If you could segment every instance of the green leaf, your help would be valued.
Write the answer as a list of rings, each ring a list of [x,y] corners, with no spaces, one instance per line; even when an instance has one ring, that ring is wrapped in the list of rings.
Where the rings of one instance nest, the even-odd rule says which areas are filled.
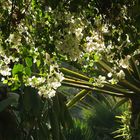
[[[73,123],[72,118],[66,105],[66,97],[62,94],[64,93],[60,93],[56,95],[58,95],[58,97],[61,111],[60,109],[60,115],[61,125],[62,125],[64,129],[71,128],[73,127]]]
[[[57,117],[59,118],[60,110],[60,105],[58,95],[57,95],[52,98],[53,102],[53,108],[55,112]]]
[[[31,69],[29,67],[25,67],[25,71],[26,75],[31,76]]]
[[[72,77],[78,78],[82,80],[89,81],[90,78],[84,75],[74,71],[70,70],[66,68],[61,68],[60,71],[62,72],[66,75],[68,75]]]
[[[39,60],[37,60],[37,67],[39,67],[41,63],[41,61]]]
[[[15,64],[12,70],[12,74],[14,75],[18,73],[23,71],[23,65],[21,64]]]
[[[99,55],[95,54],[94,57],[94,59],[96,62],[99,61],[100,58]]]
[[[79,93],[75,95],[73,99],[72,99],[67,103],[67,107],[72,107],[75,103],[79,101],[85,96],[89,93],[89,91],[84,89],[85,90],[80,91]]]
[[[104,68],[107,72],[111,72],[112,70],[111,66],[106,62],[100,61],[97,62],[103,67],[101,68]]]
[[[94,63],[94,61],[92,59],[89,64],[90,67],[93,67]]]
[[[27,66],[30,67],[32,66],[32,59],[28,57],[26,57],[25,60]]]
[[[26,87],[24,88],[23,103],[24,107],[26,111],[32,113],[32,115],[37,116],[40,114],[41,108],[41,101],[40,97],[37,92],[37,90],[31,87]]]
[[[56,112],[52,109],[54,108],[50,108],[49,111],[49,116],[51,128],[52,135],[52,139],[55,140],[60,140],[60,129],[58,119],[56,115]]]
[[[63,109],[64,107],[64,116],[65,114],[64,118],[65,116],[65,121],[67,128],[72,128],[73,126],[73,121],[67,106],[64,104]]]
[[[113,108],[113,110],[115,110],[125,103],[126,102],[128,101],[128,98],[125,98],[123,99],[118,102],[117,103]]]

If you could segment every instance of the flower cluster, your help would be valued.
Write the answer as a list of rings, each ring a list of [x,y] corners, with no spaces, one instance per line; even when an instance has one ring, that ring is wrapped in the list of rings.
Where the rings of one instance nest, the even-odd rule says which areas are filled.
[[[55,45],[56,47],[59,51],[61,53],[68,56],[73,61],[77,61],[75,60],[80,59],[82,52],[82,50],[80,48],[80,44],[83,37],[84,36],[83,33],[84,28],[86,27],[84,21],[81,17],[78,18],[73,15],[70,13],[64,12],[64,14],[63,18],[65,18],[66,25],[64,26],[67,26],[62,29],[64,30],[59,30],[57,34],[57,39],[55,41]],[[59,23],[57,22],[56,26],[60,26],[58,25],[62,23]],[[58,15],[57,19],[59,17]],[[62,18],[61,16],[60,18]]]
[[[102,37],[98,32],[94,31],[92,31],[92,36],[88,36],[86,37],[86,41],[84,45],[85,45],[85,51],[89,53],[94,52],[100,53],[104,51],[105,50],[105,46],[104,41]]]
[[[117,83],[121,79],[125,79],[125,74],[123,70],[129,68],[131,56],[136,55],[140,53],[138,48],[134,53],[130,55],[122,56],[122,50],[128,45],[132,45],[130,36],[121,29],[116,27],[118,25],[110,25],[109,23],[105,23],[101,22],[103,17],[98,13],[94,18],[94,23],[90,22],[87,17],[86,12],[82,14],[76,14],[72,13],[64,8],[61,9],[57,8],[51,8],[48,6],[44,7],[45,11],[44,14],[40,8],[36,7],[35,4],[31,4],[27,2],[29,4],[25,12],[25,5],[23,5],[23,9],[19,9],[16,5],[12,11],[12,2],[9,0],[2,4],[2,8],[8,11],[9,16],[12,15],[14,20],[18,20],[18,11],[21,14],[26,14],[25,18],[21,18],[11,30],[5,39],[0,39],[0,44],[5,45],[7,49],[14,49],[14,53],[5,52],[0,47],[0,74],[8,80],[8,78],[14,79],[18,75],[12,75],[12,71],[15,65],[19,64],[22,65],[22,69],[19,71],[22,72],[25,85],[29,85],[39,90],[39,94],[48,97],[52,97],[55,93],[57,88],[61,85],[61,81],[63,80],[63,74],[59,71],[59,67],[56,61],[61,59],[57,58],[55,63],[54,54],[60,54],[57,56],[63,56],[68,60],[72,61],[76,61],[82,65],[87,70],[89,66],[91,70],[96,69],[96,62],[100,60],[101,61],[105,61],[111,65],[110,71],[105,75],[98,75],[94,82],[96,86],[103,86],[104,83],[108,82],[113,83]],[[128,20],[127,9],[126,7],[122,7],[121,15],[124,19]],[[139,66],[139,59],[134,62]],[[123,41],[122,36],[125,36],[125,41]],[[30,62],[27,62],[26,58],[28,58]],[[14,65],[10,66],[11,62]],[[110,39],[106,39],[107,36]],[[56,53],[52,52],[56,50]],[[114,36],[115,42],[113,39]]]
[[[12,12],[11,10],[12,6],[12,2],[11,1],[7,1],[2,4],[2,8],[9,11],[8,12],[9,16],[16,16],[14,17],[10,17],[15,20],[19,20],[13,28],[11,28],[11,33],[10,31],[8,36],[3,39],[1,35],[0,38],[0,72],[1,82],[2,82],[11,86],[14,90],[21,87],[21,83],[25,85],[26,86],[30,86],[37,89],[40,96],[43,96],[47,98],[50,98],[55,95],[57,89],[61,84],[62,79],[63,81],[63,75],[59,70],[57,63],[53,57],[51,58],[49,54],[47,53],[46,49],[47,47],[46,42],[44,33],[42,33],[44,36],[40,37],[39,34],[37,37],[37,32],[40,33],[40,28],[45,29],[46,29],[46,34],[49,29],[51,25],[49,22],[50,22],[49,15],[53,11],[48,7],[45,12],[45,19],[41,13],[41,9],[37,8],[37,9],[34,13],[34,6],[27,2],[29,4],[28,6],[23,4],[23,6],[27,7],[26,12],[24,8],[19,10],[17,6],[13,7]],[[26,16],[20,19],[18,19],[18,12],[22,12],[19,14],[26,14]],[[52,35],[50,38],[49,36],[50,42],[54,39]],[[39,17],[41,21],[41,24],[37,24],[39,23]],[[12,14],[10,13],[13,12]],[[4,47],[2,46],[5,45]]]
[[[106,82],[107,84],[106,77],[101,75],[100,75],[96,78],[94,78],[93,84],[96,88],[96,86],[99,87],[103,87]]]
[[[55,95],[57,88],[61,86],[61,83],[64,78],[62,73],[60,72],[59,71],[58,65],[56,64],[52,65],[50,67],[49,73],[46,75],[42,75],[42,76],[40,75],[39,77],[35,76],[33,76],[24,80],[25,81],[25,85],[28,86],[34,87],[34,88],[38,89],[39,92],[38,92],[40,96],[47,97],[45,98],[50,98],[54,96],[55,96]]]
[[[11,74],[11,70],[12,70],[9,66],[10,63],[12,62],[16,62],[20,59],[13,56],[7,56],[3,49],[2,48],[1,46],[0,51],[0,74],[3,76],[10,76]]]

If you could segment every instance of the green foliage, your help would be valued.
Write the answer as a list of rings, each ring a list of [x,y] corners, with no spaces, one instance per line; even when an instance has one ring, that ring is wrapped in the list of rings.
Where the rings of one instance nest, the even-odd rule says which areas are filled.
[[[50,0],[46,1],[38,0],[1,0],[0,5],[0,82],[6,84],[9,88],[10,93],[15,92],[17,96],[19,96],[18,105],[14,111],[17,114],[21,131],[23,139],[45,139],[45,138],[58,140],[63,139],[62,130],[71,125],[71,119],[63,97],[57,92],[57,88],[61,86],[61,83],[66,86],[71,86],[82,89],[79,94],[75,95],[67,104],[69,106],[75,105],[80,100],[86,106],[92,106],[84,101],[85,95],[89,95],[89,91],[93,91],[99,94],[107,94],[113,96],[125,97],[126,99],[123,100],[116,105],[115,109],[128,99],[138,99],[140,90],[139,86],[140,82],[140,71],[139,47],[140,43],[139,24],[139,0],[130,1],[126,0],[119,1],[107,0],[76,0],[78,1],[70,0]],[[18,97],[8,97],[1,99],[1,111],[5,111],[9,106],[13,105],[13,102],[17,102]],[[64,68],[60,68],[63,62],[72,65],[77,68],[77,72]],[[134,109],[136,108],[132,106],[132,118],[138,118],[133,116]],[[41,115],[46,112],[45,118]],[[95,99],[94,97],[94,102],[99,102]],[[46,135],[45,131],[49,133]],[[135,114],[138,115],[139,111]]]
[[[125,140],[131,140],[132,139],[131,128],[130,122],[131,114],[129,111],[125,111],[121,116],[116,116],[117,120],[118,118],[121,123],[120,128],[117,128],[119,129],[112,133],[116,134],[117,135],[113,138],[117,138],[120,137]]]
[[[95,139],[97,140],[98,136],[102,136],[98,139],[100,139],[104,137],[105,139],[109,139],[111,133],[116,134],[115,138],[122,137],[125,139],[135,139],[139,137],[138,132],[139,128],[136,126],[139,126],[139,121],[137,121],[139,117],[139,111],[137,108],[139,105],[139,84],[136,82],[139,82],[139,65],[135,65],[135,60],[137,56],[131,58],[128,62],[129,62],[129,67],[125,69],[123,69],[125,75],[123,78],[123,72],[122,74],[115,83],[111,82],[111,83],[107,82],[107,78],[105,81],[104,76],[101,80],[97,81],[97,85],[94,79],[88,82],[88,81],[79,78],[78,76],[76,80],[71,74],[66,71],[66,76],[69,76],[69,79],[65,79],[63,82],[64,85],[85,89],[78,93],[69,101],[68,105],[72,106],[73,105],[77,102],[82,100],[86,97],[85,95],[89,96],[93,99],[95,103],[99,103],[97,107],[94,107],[98,109],[91,115],[95,114],[99,115],[98,119],[95,120],[93,119],[95,127],[90,127],[94,130],[93,133],[94,135],[94,131],[98,133],[99,133]],[[131,115],[129,114],[125,114],[120,117],[121,118],[122,128],[118,129],[117,131],[113,130],[113,128],[114,127],[112,126],[118,126],[114,124],[113,123],[115,116],[113,118],[112,114],[113,115],[109,110],[106,110],[106,107],[95,98],[94,98],[89,95],[90,91],[88,94],[81,94],[81,93],[86,90],[91,91],[95,91],[99,94],[104,93],[104,94],[108,94],[114,96],[124,97],[126,98],[121,100],[110,110],[115,110],[129,99],[132,103],[130,108],[129,109],[131,108]],[[98,61],[99,65],[96,66],[100,67],[96,70],[100,70],[103,75],[103,76],[108,75],[106,74],[112,71],[111,64],[105,61]],[[90,102],[86,103],[83,102],[85,107],[89,107]],[[107,126],[105,123],[105,127],[103,127],[104,121],[101,120],[105,120],[106,117]],[[109,127],[110,127],[109,123],[114,125],[111,125],[111,132]],[[104,136],[106,133],[106,131],[108,135]],[[101,81],[103,78],[103,84]],[[89,124],[93,124],[90,121]],[[104,133],[103,134],[99,134],[102,132]],[[111,119],[113,121],[110,123]],[[113,138],[115,136],[112,136],[112,140]],[[109,104],[106,101],[107,105]],[[101,132],[100,130],[103,128]],[[116,132],[112,133],[114,131]],[[111,106],[113,105],[108,105]]]
[[[109,140],[114,140],[114,137],[118,135],[118,133],[112,133],[121,127],[124,123],[117,120],[115,116],[119,116],[127,109],[128,103],[123,104],[122,106],[121,102],[123,101],[117,98],[112,98],[108,96],[99,96],[97,97],[93,94],[89,96],[87,95],[83,100],[82,98],[76,107],[71,109],[73,113],[75,109],[77,113],[74,116],[74,118],[76,118],[74,122],[74,127],[71,129],[65,132],[66,138],[69,140],[74,139],[74,140],[78,139],[87,140],[91,140],[96,139],[96,140],[100,139]],[[119,140],[123,139],[121,138],[117,137],[119,138],[115,138]],[[83,103],[86,102],[87,104]],[[130,124],[129,120],[128,121]],[[88,103],[88,107],[87,105]]]
[[[17,64],[15,65],[14,66],[12,72],[13,75],[20,73],[24,72],[23,71],[23,65],[21,64]]]
[[[28,57],[26,57],[25,60],[27,66],[30,67],[32,66],[32,59]]]
[[[8,92],[10,93],[0,93],[8,96],[0,102],[0,122],[1,126],[0,128],[1,132],[0,134],[0,138],[8,140],[14,139],[15,140],[29,140],[33,138],[33,139],[38,140],[50,140],[50,139],[54,140],[58,139],[59,140],[65,140],[62,129],[68,130],[66,129],[71,128],[73,124],[72,119],[68,110],[65,104],[66,101],[65,96],[60,93],[59,93],[51,99],[47,99],[39,96],[38,91],[35,89],[31,87],[25,87],[23,92],[20,91],[19,93],[20,94]]]
[[[9,106],[12,105],[12,106],[16,106],[18,103],[19,95],[15,93],[8,93],[8,96],[7,98],[1,101],[0,102],[0,112],[4,110]],[[7,93],[3,93],[6,94],[7,94]]]
[[[19,112],[20,114],[20,123],[19,125],[21,130],[23,129],[27,132],[23,138],[24,139],[31,139],[31,137],[32,137],[37,140],[53,139],[54,140],[61,140],[63,136],[62,129],[60,128],[66,129],[72,125],[72,121],[68,111],[65,105],[65,101],[63,95],[59,94],[51,99],[45,99],[41,100],[40,96],[37,94],[36,90],[31,88],[32,87],[29,87],[25,89],[22,101],[23,102],[20,106],[21,111]]]
[[[87,135],[87,130],[88,132],[87,128],[88,130],[87,124],[81,120],[75,119],[74,122],[74,127],[73,127],[70,129],[66,131],[64,131],[65,137],[66,135],[66,140],[75,140],[79,139],[84,140],[91,140],[89,139],[93,136],[90,134],[91,135]]]

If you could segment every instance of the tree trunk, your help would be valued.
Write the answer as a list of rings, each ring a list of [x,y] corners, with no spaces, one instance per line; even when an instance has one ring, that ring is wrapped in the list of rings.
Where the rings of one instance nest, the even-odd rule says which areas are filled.
[[[132,140],[140,140],[140,96],[136,96],[138,97],[134,97],[130,99],[131,101],[131,118],[130,123],[132,138]]]

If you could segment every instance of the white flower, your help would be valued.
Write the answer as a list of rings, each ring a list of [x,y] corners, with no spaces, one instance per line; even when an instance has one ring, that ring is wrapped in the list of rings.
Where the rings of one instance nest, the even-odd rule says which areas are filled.
[[[136,65],[140,65],[140,64],[139,60],[136,60],[135,63]]]
[[[26,84],[36,88],[40,85],[46,81],[47,80],[43,77],[38,77],[32,76],[32,77],[27,79]]]
[[[118,80],[113,78],[108,81],[112,84],[117,84],[118,82]]]
[[[103,25],[102,28],[102,32],[104,33],[108,33],[109,31],[107,25]]]
[[[3,65],[0,69],[0,74],[4,76],[10,76],[11,74],[11,68],[9,68],[6,64],[4,67]]]
[[[124,79],[125,78],[125,74],[123,70],[121,70],[117,73],[117,77],[120,79]]]
[[[52,82],[51,85],[52,88],[56,89],[61,86],[61,83],[56,81],[57,82]]]
[[[61,82],[64,78],[62,73],[60,72],[59,71],[58,65],[56,64],[52,64],[51,66],[50,64],[50,69],[47,76],[46,74],[45,76],[43,75],[39,77],[33,76],[29,78],[27,77],[24,81],[27,87],[29,84],[30,86],[35,88],[38,89],[39,92],[38,92],[40,96],[42,96],[46,98],[50,98],[54,96],[56,92],[57,88],[61,86]]]
[[[50,98],[54,97],[56,92],[56,91],[52,89],[52,90],[49,91],[48,96]]]
[[[111,76],[112,78],[112,73],[111,72],[106,75],[110,78]]]
[[[130,39],[129,35],[127,34],[126,33],[127,38],[127,42],[130,43],[131,42]]]
[[[79,28],[75,29],[75,32],[76,36],[79,40],[82,39],[83,35],[82,30],[83,32],[83,28]]]
[[[52,12],[52,8],[48,6],[45,6],[45,11],[48,12]]]
[[[124,58],[126,59],[121,59],[119,62],[120,67],[124,68],[128,68],[129,66],[129,61],[131,57],[132,56],[128,55]]]
[[[107,84],[106,77],[105,76],[99,75],[98,77],[94,79],[94,83],[93,84],[94,86],[103,87],[106,82]]]
[[[87,36],[86,39],[86,41],[84,45],[85,47],[85,51],[89,53],[94,52],[92,51],[96,52],[100,52],[98,53],[103,52],[104,52],[106,47],[105,48],[104,40],[101,38],[103,38],[98,32],[94,31],[92,31],[92,35],[91,36]]]
[[[21,44],[21,38],[20,34],[16,33],[12,33],[14,34],[10,34],[9,38],[5,41],[11,43],[12,43],[17,46]]]
[[[8,41],[11,43],[14,39],[14,34],[10,34]]]

